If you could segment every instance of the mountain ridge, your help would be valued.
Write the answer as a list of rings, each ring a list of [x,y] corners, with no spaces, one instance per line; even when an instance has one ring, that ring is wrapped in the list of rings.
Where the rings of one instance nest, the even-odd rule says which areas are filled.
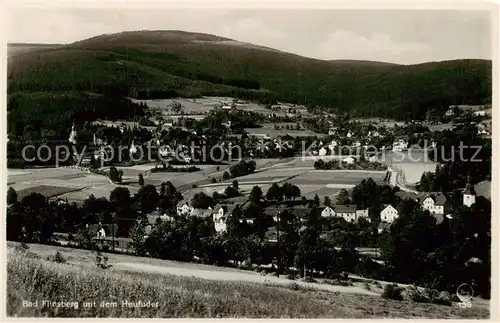
[[[250,45],[225,38],[208,34],[172,31],[131,31],[127,32],[102,35],[65,45],[40,49],[8,57],[8,93],[13,99],[9,101],[9,111],[18,111],[19,118],[33,109],[27,105],[38,106],[41,111],[33,112],[34,123],[43,124],[43,114],[48,111],[64,112],[64,105],[53,94],[50,100],[38,105],[39,96],[32,93],[54,93],[65,92],[111,94],[117,97],[130,97],[139,99],[183,97],[197,97],[207,95],[236,97],[266,104],[283,101],[311,106],[319,106],[336,113],[345,113],[357,117],[387,117],[399,119],[422,119],[429,110],[443,111],[453,104],[479,104],[491,102],[491,61],[467,59],[407,65],[379,62],[348,60],[319,60],[281,51]]]

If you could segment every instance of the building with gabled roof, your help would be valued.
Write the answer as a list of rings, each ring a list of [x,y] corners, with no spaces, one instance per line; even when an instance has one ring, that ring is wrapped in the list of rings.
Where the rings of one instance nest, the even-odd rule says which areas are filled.
[[[442,192],[438,192],[438,193],[429,194],[423,199],[422,203],[422,207],[423,209],[428,211],[432,214],[435,214],[444,215],[447,202],[448,198]]]
[[[473,186],[470,182],[470,180],[467,181],[466,187],[463,193],[463,205],[470,207],[475,203],[476,192],[475,191]]]
[[[384,207],[380,213],[380,218],[382,222],[392,223],[399,217],[399,213],[398,210],[391,205],[389,204],[384,204]]]
[[[215,230],[218,233],[222,233],[227,231],[227,221],[229,217],[237,206],[237,204],[219,204],[214,207],[212,215],[213,215],[213,219]]]

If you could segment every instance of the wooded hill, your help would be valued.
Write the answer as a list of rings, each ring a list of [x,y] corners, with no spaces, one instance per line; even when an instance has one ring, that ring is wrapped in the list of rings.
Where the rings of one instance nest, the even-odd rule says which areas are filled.
[[[269,103],[279,100],[310,105],[320,105],[334,112],[348,112],[353,116],[374,116],[417,119],[423,117],[428,109],[434,108],[444,110],[451,104],[474,104],[491,102],[491,60],[457,60],[411,65],[401,65],[377,62],[340,60],[327,61],[308,58],[276,50],[211,35],[176,31],[133,31],[99,36],[67,45],[42,47],[38,45],[34,51],[22,51],[9,57],[8,72],[8,93],[16,93],[17,103],[8,110],[21,109],[21,115],[29,102],[34,102],[43,96],[39,92],[51,92],[52,105],[61,105],[54,91],[67,98],[68,92],[102,94],[124,97],[145,98],[191,97],[206,95],[233,96]],[[45,102],[40,107],[40,114],[56,110]]]

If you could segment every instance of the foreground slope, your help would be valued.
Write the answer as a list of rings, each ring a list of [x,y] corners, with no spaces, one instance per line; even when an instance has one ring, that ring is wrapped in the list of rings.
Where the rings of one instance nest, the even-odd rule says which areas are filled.
[[[390,300],[368,295],[335,293],[300,286],[292,283],[284,286],[272,284],[259,284],[240,281],[227,282],[144,272],[138,270],[126,271],[113,267],[107,270],[97,269],[91,258],[96,256],[89,251],[49,246],[34,245],[28,250],[24,250],[16,243],[9,243],[7,270],[7,314],[11,316],[116,317],[220,317],[274,318],[283,317],[318,318],[366,318],[387,317],[410,318],[488,318],[488,310],[483,308],[461,309],[455,307]],[[78,302],[78,307],[22,307],[22,300],[38,300]],[[98,305],[101,301],[117,302],[117,307],[83,307],[83,302],[95,300]],[[158,303],[158,306],[140,307],[124,306],[121,301],[151,303]],[[46,260],[48,254],[52,259],[57,249],[61,252],[63,264]],[[119,257],[135,258],[139,264],[146,259],[141,258],[113,255],[109,255],[112,266]],[[163,261],[166,266],[183,266],[187,264]],[[228,274],[239,271],[214,266],[212,270],[227,270]]]
[[[459,60],[429,63],[409,66],[367,61],[326,61],[313,59],[211,35],[176,31],[138,31],[104,35],[60,47],[13,56],[9,61],[9,92],[24,91],[86,91],[102,93],[111,88],[123,94],[137,98],[212,95],[231,95],[263,101],[284,100],[293,102],[325,105],[336,111],[347,111],[358,116],[419,117],[432,107],[443,109],[449,104],[490,102],[491,98],[491,62],[484,60]]]

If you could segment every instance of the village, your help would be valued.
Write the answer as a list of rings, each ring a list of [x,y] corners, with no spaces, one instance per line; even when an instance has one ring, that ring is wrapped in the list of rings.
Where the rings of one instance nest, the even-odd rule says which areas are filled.
[[[389,122],[380,120],[367,122],[344,120],[331,116],[310,114],[304,107],[282,104],[257,110],[262,123],[256,128],[241,126],[243,119],[253,116],[255,108],[252,104],[229,98],[207,98],[192,100],[169,100],[153,108],[149,107],[152,125],[146,126],[137,121],[96,121],[80,131],[73,125],[68,140],[74,146],[85,145],[87,153],[79,157],[73,157],[74,164],[60,168],[71,173],[57,180],[57,169],[44,170],[51,176],[43,175],[37,181],[36,176],[43,173],[43,169],[27,174],[22,172],[9,176],[9,181],[21,198],[27,194],[49,192],[51,183],[59,188],[49,197],[58,204],[76,203],[82,206],[87,198],[109,198],[109,191],[122,186],[132,194],[139,194],[147,185],[157,190],[167,182],[174,183],[182,197],[173,208],[168,210],[158,206],[137,219],[136,223],[145,224],[142,240],[161,223],[188,216],[211,220],[216,234],[222,235],[227,232],[234,210],[238,208],[239,220],[253,226],[257,215],[250,198],[254,190],[261,191],[262,213],[274,220],[267,223],[265,238],[272,243],[277,243],[280,212],[289,211],[299,216],[299,223],[305,222],[308,213],[318,212],[327,233],[331,219],[342,219],[351,224],[370,223],[375,219],[377,233],[389,232],[392,224],[400,215],[397,203],[402,200],[412,200],[436,219],[436,225],[453,218],[452,193],[416,190],[423,173],[432,173],[440,163],[427,160],[427,150],[436,148],[439,137],[432,129],[454,128],[451,118],[474,117],[479,126],[477,135],[488,139],[490,132],[486,130],[491,109],[485,106],[452,106],[443,116],[447,122],[426,126],[422,123]],[[94,241],[113,250],[133,253],[131,246],[134,239],[126,233],[117,236],[115,226],[121,222],[119,216],[114,223],[87,223],[87,227]],[[355,205],[351,200],[354,189],[369,178],[377,185],[392,187],[395,202],[378,205]],[[198,134],[196,124],[210,118],[218,121],[221,135],[212,145],[221,150],[220,159],[214,164],[200,153],[207,142],[207,134]],[[276,199],[269,197],[269,191],[281,185],[296,187],[291,203],[282,204],[283,196]],[[474,204],[476,193],[469,179],[460,192],[463,206],[470,207]],[[125,148],[126,162],[110,159],[117,138],[129,143]],[[324,122],[323,134],[306,129],[311,119]],[[238,174],[233,170],[246,160],[253,160],[254,169]],[[68,244],[68,232],[54,232],[60,243]],[[421,153],[421,159],[411,160],[404,153],[412,149]],[[489,181],[481,181],[481,194],[489,198]],[[403,159],[395,161],[393,153],[401,153]],[[191,147],[188,138],[200,146]],[[152,151],[153,160],[144,160],[144,156],[151,156]],[[234,146],[241,148],[233,156]],[[133,160],[135,155],[140,155],[142,159]],[[120,174],[113,177],[112,172]]]

